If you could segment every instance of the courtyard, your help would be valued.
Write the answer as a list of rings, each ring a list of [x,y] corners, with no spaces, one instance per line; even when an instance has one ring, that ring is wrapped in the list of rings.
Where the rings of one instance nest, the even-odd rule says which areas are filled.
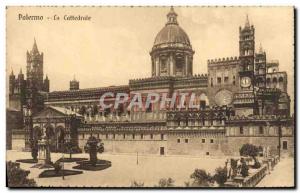
[[[43,170],[35,168],[29,168],[34,164],[20,163],[22,169],[30,170],[29,178],[34,178],[39,186],[45,186],[43,187],[51,186],[78,187],[82,186],[95,187],[125,187],[131,186],[132,181],[143,182],[145,186],[152,186],[157,185],[159,180],[162,178],[166,178],[170,177],[175,180],[175,186],[184,186],[184,182],[189,181],[191,175],[196,168],[203,169],[213,174],[216,167],[224,166],[226,158],[211,158],[184,156],[175,156],[135,155],[131,154],[127,155],[99,154],[97,158],[112,161],[112,166],[102,171],[84,171],[83,174],[71,176],[67,176],[62,181],[62,177],[42,178],[38,178],[38,176]],[[7,151],[7,160],[14,161],[18,159],[31,159],[31,152],[21,152],[10,150],[12,151]],[[62,157],[62,153],[51,153],[51,160],[55,161]],[[74,163],[64,163],[64,169],[69,169],[78,164]],[[72,157],[77,157],[88,158],[89,154],[73,154]],[[70,155],[66,154],[63,156],[67,157]]]
[[[20,163],[21,168],[28,170],[30,170],[29,178],[34,178],[38,185],[39,186],[47,187],[51,186],[60,187],[125,187],[130,187],[133,182],[144,183],[144,187],[155,186],[161,178],[171,178],[175,180],[174,186],[185,186],[185,182],[189,181],[191,175],[196,168],[203,169],[212,174],[214,174],[215,168],[224,166],[227,157],[202,157],[180,156],[132,155],[134,154],[125,154],[121,155],[109,154],[98,154],[98,158],[108,160],[112,162],[112,166],[104,170],[98,171],[84,171],[83,174],[71,176],[66,176],[62,181],[62,177],[38,178],[38,175],[44,170],[30,167],[34,164]],[[288,182],[281,185],[286,186],[292,186],[294,177],[293,168],[293,158],[283,158],[270,174],[265,177],[258,185],[260,187],[278,186],[282,182]],[[31,159],[31,152],[7,151],[7,160],[14,161],[18,159]],[[62,153],[51,153],[51,160],[55,161],[62,157]],[[83,153],[81,154],[73,154],[72,157],[85,158],[89,158],[88,154]],[[77,164],[73,162],[71,163],[64,163],[64,169],[70,169]],[[67,154],[63,154],[66,158],[70,155]]]

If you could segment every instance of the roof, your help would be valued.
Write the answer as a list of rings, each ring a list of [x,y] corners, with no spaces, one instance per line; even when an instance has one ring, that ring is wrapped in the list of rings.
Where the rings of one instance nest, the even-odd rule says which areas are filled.
[[[61,117],[65,117],[71,115],[76,115],[76,117],[83,117],[83,116],[73,111],[62,107],[53,106],[49,106],[47,107],[41,111],[35,114],[34,113],[33,119],[45,118],[50,117],[48,118]]]
[[[179,26],[175,24],[169,24],[171,25],[166,25],[157,35],[154,42],[154,46],[156,46],[164,44],[177,44],[175,43],[183,44],[189,46],[190,46],[190,41],[188,36],[184,30]]]
[[[177,20],[177,15],[172,7],[170,11],[167,15],[168,20],[166,24],[157,35],[155,39],[153,48],[160,47],[190,47],[191,49],[191,46],[189,38],[185,31],[178,25]]]
[[[61,107],[53,106],[48,106],[51,108],[65,115],[69,115],[74,114],[77,116],[82,117],[82,115],[73,111],[72,110]]]
[[[105,87],[91,88],[75,90],[74,90],[54,91],[49,93],[48,96],[47,101],[63,100],[70,99],[68,100],[78,99],[82,97],[83,97],[86,99],[98,99],[106,92],[122,92],[129,93],[129,86],[127,85],[123,85],[125,86],[113,86]]]

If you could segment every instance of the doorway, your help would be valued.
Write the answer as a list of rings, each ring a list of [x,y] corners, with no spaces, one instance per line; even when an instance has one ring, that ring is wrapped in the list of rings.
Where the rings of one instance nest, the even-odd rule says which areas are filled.
[[[164,147],[160,147],[160,155],[165,155],[165,151]]]

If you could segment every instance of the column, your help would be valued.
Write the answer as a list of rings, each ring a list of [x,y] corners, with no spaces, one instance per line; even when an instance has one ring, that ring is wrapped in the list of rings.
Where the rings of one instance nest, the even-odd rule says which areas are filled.
[[[185,70],[184,75],[188,75],[188,57],[189,56],[185,55]]]
[[[169,58],[170,62],[169,60],[170,71],[169,75],[173,76],[174,74],[174,62],[173,53],[171,53]]]
[[[159,76],[159,57],[156,57],[155,60],[155,75],[158,76]]]

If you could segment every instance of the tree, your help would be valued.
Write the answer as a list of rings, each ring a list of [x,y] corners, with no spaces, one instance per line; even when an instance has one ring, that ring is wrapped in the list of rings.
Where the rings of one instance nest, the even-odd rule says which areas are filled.
[[[200,169],[195,169],[195,171],[191,174],[190,178],[194,179],[193,180],[192,184],[190,185],[192,186],[209,187],[212,182],[213,179],[212,179],[211,175],[204,170]]]
[[[257,146],[250,144],[244,144],[240,150],[240,155],[243,156],[248,156],[252,157],[255,163],[254,162],[253,168],[259,168],[261,166],[256,157],[257,157],[257,156],[259,152],[259,148]]]
[[[32,187],[36,186],[36,181],[35,183],[34,179],[28,179],[28,174],[29,176],[30,171],[27,171],[20,168],[20,164],[19,163],[8,161],[10,162],[6,162],[7,168],[7,181],[8,187]]]
[[[174,183],[175,181],[171,178],[163,178],[159,180],[157,187],[174,187]]]
[[[220,187],[224,186],[224,184],[227,180],[227,169],[226,167],[222,168],[223,167],[219,167],[215,169],[215,173],[216,172],[214,176],[214,180],[218,183]]]
[[[38,147],[37,140],[33,140],[31,146],[31,154],[33,159],[36,160],[37,160],[38,154]]]
[[[85,152],[89,153],[90,157],[90,161],[93,166],[96,166],[97,160],[97,153],[103,153],[104,151],[104,145],[101,141],[101,139],[97,139],[96,137],[92,136],[87,140],[87,142],[84,148],[85,150]]]

